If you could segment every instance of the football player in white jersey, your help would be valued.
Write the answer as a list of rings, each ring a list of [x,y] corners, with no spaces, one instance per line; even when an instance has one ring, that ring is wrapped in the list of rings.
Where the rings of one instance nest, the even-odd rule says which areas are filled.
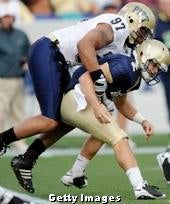
[[[93,108],[95,116],[101,123],[111,123],[111,116],[106,107],[101,104],[96,96],[93,84],[104,92],[107,87],[107,84],[103,73],[97,60],[97,56],[102,57],[110,53],[122,53],[125,42],[130,46],[140,43],[151,35],[153,29],[155,24],[155,18],[153,13],[146,5],[139,3],[130,3],[121,8],[120,15],[108,14],[103,14],[87,21],[82,22],[64,29],[54,31],[47,36],[40,39],[33,44],[30,52],[28,62],[36,96],[38,100],[41,111],[41,114],[27,119],[17,126],[0,133],[0,151],[2,154],[6,152],[7,145],[12,142],[38,134],[49,133],[55,136],[55,132],[59,131],[62,125],[60,118],[60,107],[65,87],[69,80],[68,67],[68,63],[72,66],[80,63],[78,58],[91,75],[86,74],[83,81],[84,87],[84,93],[86,96],[87,100]],[[38,139],[30,146],[34,159],[38,157],[47,147],[51,145],[54,141],[46,139],[42,140]],[[30,176],[28,180],[31,180],[31,171],[32,167],[28,166]],[[31,193],[35,190],[28,188]],[[37,150],[33,153],[32,149]],[[41,138],[45,138],[44,134]]]

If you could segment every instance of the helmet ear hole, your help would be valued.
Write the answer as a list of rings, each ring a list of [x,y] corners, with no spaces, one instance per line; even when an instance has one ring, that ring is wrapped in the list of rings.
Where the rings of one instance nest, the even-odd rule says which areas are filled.
[[[132,23],[134,22],[133,19],[130,19],[129,22]]]
[[[141,50],[140,55],[140,57],[143,56],[143,52]]]

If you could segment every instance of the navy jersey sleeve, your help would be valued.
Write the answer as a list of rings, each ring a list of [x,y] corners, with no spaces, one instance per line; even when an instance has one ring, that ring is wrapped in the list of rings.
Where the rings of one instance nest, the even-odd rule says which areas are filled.
[[[81,66],[77,69],[76,70],[73,74],[71,78],[69,83],[68,84],[67,89],[66,87],[66,92],[67,92],[72,89],[74,89],[74,87],[78,82],[79,84],[79,78],[87,71],[84,66]]]

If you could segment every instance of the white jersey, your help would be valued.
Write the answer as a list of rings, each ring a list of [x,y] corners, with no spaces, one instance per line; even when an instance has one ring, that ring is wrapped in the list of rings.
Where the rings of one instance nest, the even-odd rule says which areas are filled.
[[[78,64],[77,59],[78,50],[77,49],[77,44],[89,31],[93,29],[100,23],[105,23],[110,24],[112,28],[114,33],[114,40],[113,42],[98,50],[97,51],[97,55],[101,57],[108,53],[122,53],[124,44],[129,34],[128,25],[125,19],[122,17],[118,15],[112,14],[103,14],[88,20],[83,21],[69,27],[63,29],[57,30],[51,33],[53,35],[58,39],[59,43],[60,50],[64,56],[67,62],[72,66]]]

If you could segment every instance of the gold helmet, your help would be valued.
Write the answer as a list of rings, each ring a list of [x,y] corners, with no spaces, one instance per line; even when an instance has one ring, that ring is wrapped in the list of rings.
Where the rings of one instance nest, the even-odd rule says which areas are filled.
[[[160,81],[158,77],[159,74],[163,72],[167,72],[169,64],[170,64],[170,54],[168,48],[161,42],[157,40],[153,39],[148,40],[144,41],[141,45],[140,44],[136,50],[136,58],[138,66],[138,68],[141,72],[143,78],[148,85],[153,85],[159,82]],[[151,71],[149,69],[150,64],[152,64],[152,66],[157,67],[156,70],[158,70],[154,73],[151,73]]]
[[[120,9],[119,14],[120,15],[124,17],[128,23],[129,27],[129,42],[132,44],[139,44],[144,40],[151,36],[152,36],[155,25],[156,19],[155,21],[155,16],[151,9],[145,5],[141,3],[137,2],[130,2],[132,3],[127,3],[125,6]]]

